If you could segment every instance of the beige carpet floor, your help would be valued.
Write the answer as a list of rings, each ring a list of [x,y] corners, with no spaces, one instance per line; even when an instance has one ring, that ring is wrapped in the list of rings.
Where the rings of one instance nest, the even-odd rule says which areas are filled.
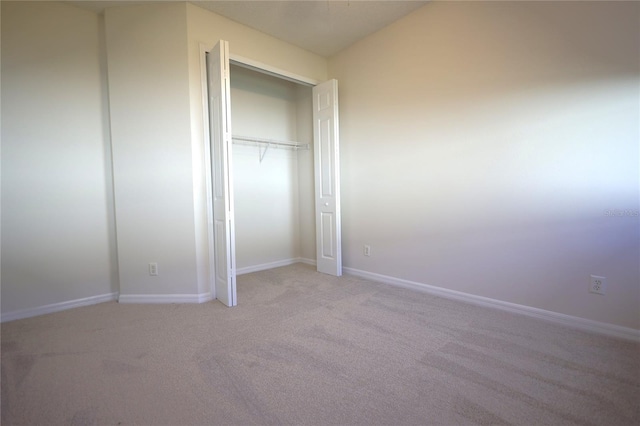
[[[336,278],[317,273],[309,266],[300,264],[238,277],[238,307],[227,308],[217,302],[195,305],[128,305],[108,303],[1,324],[1,424],[134,425],[242,425],[265,424],[319,425],[447,425],[500,424],[533,425],[640,425],[640,344],[586,333],[543,321],[457,302],[347,276]]]

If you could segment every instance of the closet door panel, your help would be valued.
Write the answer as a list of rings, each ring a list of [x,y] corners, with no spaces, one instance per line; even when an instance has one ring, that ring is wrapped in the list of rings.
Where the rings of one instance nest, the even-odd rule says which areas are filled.
[[[228,46],[227,41],[221,41],[207,54],[207,68],[210,136],[212,169],[212,188],[214,232],[215,283],[216,297],[219,301],[228,306],[233,306],[237,305],[235,266],[235,244],[231,148],[231,130]]]
[[[316,241],[317,271],[337,276],[342,276],[341,242],[339,159],[338,90],[337,80],[331,80],[313,87],[314,163],[316,204]]]

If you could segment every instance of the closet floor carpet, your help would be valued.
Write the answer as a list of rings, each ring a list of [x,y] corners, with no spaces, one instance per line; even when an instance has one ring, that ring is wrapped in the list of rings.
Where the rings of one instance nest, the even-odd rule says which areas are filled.
[[[228,309],[216,301],[198,305],[138,305],[107,303],[1,324],[1,424],[137,425],[187,425],[206,424],[229,425],[276,424],[309,425],[459,425],[472,424],[565,425],[640,425],[640,344],[591,334],[539,320],[457,302],[348,276],[337,278],[317,273],[312,266],[299,264],[238,277],[238,307]]]

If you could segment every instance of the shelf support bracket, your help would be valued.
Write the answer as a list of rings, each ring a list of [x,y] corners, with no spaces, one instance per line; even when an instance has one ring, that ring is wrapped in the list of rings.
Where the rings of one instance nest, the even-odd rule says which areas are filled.
[[[264,150],[260,155],[260,162],[261,164],[268,150],[271,145],[270,141],[269,143],[268,141],[267,145]]]

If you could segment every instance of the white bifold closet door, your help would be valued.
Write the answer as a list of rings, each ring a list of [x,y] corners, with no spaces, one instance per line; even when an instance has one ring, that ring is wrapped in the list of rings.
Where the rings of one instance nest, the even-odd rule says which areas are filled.
[[[208,90],[213,209],[213,224],[215,283],[216,298],[229,307],[237,305],[236,290],[235,245],[232,171],[232,146],[230,95],[229,56],[228,42],[222,40],[207,54],[207,80]],[[313,106],[315,191],[316,237],[316,258],[318,271],[336,276],[342,276],[340,202],[338,108],[338,89],[336,80],[331,80],[314,86],[312,90]]]
[[[228,307],[237,305],[235,263],[235,241],[233,203],[233,192],[231,150],[232,137],[231,126],[229,62],[228,43],[221,40],[207,55],[207,69],[209,110],[210,143],[212,182],[214,258],[214,273],[216,298]]]
[[[339,160],[338,89],[337,80],[333,79],[315,86],[312,93],[313,103],[314,159],[316,222],[316,254],[318,271],[340,277],[342,273],[341,248],[341,240]]]

